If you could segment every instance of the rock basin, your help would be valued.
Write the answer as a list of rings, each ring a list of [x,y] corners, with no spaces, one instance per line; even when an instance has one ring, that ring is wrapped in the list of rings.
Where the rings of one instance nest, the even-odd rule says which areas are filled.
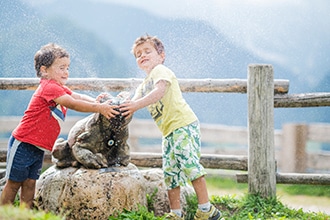
[[[66,220],[73,219],[107,219],[112,215],[116,216],[116,214],[124,209],[129,210],[137,210],[139,205],[148,207],[147,195],[154,195],[152,203],[154,214],[157,216],[161,216],[170,210],[165,184],[163,178],[162,170],[158,168],[144,169],[140,170],[130,162],[128,166],[113,167],[98,169],[91,169],[71,167],[60,169],[54,165],[46,170],[40,177],[37,183],[36,189],[35,204],[37,208],[59,214],[65,214]],[[192,187],[181,187],[181,203],[183,207],[186,206],[186,195],[193,193]]]

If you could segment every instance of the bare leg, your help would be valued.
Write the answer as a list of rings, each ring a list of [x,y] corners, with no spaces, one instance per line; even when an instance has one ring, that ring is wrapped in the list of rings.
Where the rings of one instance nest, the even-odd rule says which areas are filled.
[[[18,191],[22,184],[22,182],[17,182],[9,180],[8,179],[4,187],[1,195],[0,204],[3,205],[9,204],[13,204]]]
[[[206,186],[206,182],[204,176],[203,176],[196,179],[193,181],[192,182],[193,187],[196,193],[198,201],[198,204],[203,204],[208,202],[209,201],[207,188]]]
[[[180,198],[180,187],[176,187],[176,188],[169,190],[168,191],[168,195],[170,204],[170,208],[173,209],[181,209]]]
[[[32,179],[26,179],[22,184],[21,193],[20,197],[21,205],[25,204],[27,208],[31,208],[33,204],[34,197],[36,184],[36,180]]]

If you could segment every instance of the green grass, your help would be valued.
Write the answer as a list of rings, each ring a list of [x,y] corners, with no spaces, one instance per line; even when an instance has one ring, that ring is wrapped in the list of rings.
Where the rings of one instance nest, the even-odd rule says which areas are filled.
[[[234,179],[230,178],[220,178],[214,175],[210,175],[205,177],[207,184],[208,187],[226,189],[230,189],[243,190],[247,190],[248,188],[248,184],[244,183],[240,184],[236,183],[236,182]]]
[[[326,185],[307,185],[287,184],[278,184],[276,185],[277,191],[281,191],[290,195],[296,195],[317,196],[321,196],[330,198],[330,187]],[[215,189],[218,188],[223,190],[226,189],[238,190],[239,191],[247,192],[248,188],[248,184],[246,183],[236,183],[235,179],[227,178],[221,178],[214,176],[208,176],[210,177],[206,177],[206,179],[208,187]]]
[[[289,208],[285,205],[277,198],[263,198],[257,195],[250,195],[245,193],[240,196],[234,195],[228,195],[222,196],[212,195],[210,198],[211,203],[215,205],[222,213],[226,220],[239,220],[243,219],[252,220],[262,220],[266,219],[273,220],[286,220],[290,219],[309,220],[330,220],[330,216],[320,212],[305,212],[301,209],[295,209]],[[46,212],[26,209],[18,207],[8,206],[0,206],[1,220],[16,220],[21,219],[24,215],[24,219],[39,220],[59,220],[64,218]],[[115,215],[117,216],[109,217],[109,220],[161,220],[165,219],[164,216],[154,216],[152,209],[154,194],[158,191],[156,191],[151,195],[147,195],[148,207],[139,206],[138,210],[131,211],[127,210],[122,210]],[[302,195],[325,196],[330,197],[329,186],[320,186],[316,187],[311,185],[277,185],[277,188],[292,195]],[[224,190],[228,189],[235,190],[242,192],[247,192],[248,184],[237,184],[234,179],[226,178],[221,178],[213,176],[206,177],[208,187],[214,188],[218,187]],[[197,199],[195,195],[191,195],[187,197],[187,207],[184,207],[185,214],[185,220],[192,220],[197,206]]]
[[[135,211],[130,211],[126,210],[126,209],[121,212],[119,212],[118,211],[117,216],[111,216],[107,219],[112,220],[161,220],[165,218],[161,217],[154,216],[154,214],[152,211],[148,211],[147,207],[141,206],[139,206],[139,209]]]
[[[273,220],[287,220],[291,219],[308,220],[326,220],[330,219],[330,216],[320,212],[305,212],[301,209],[292,209],[285,205],[277,198],[263,198],[257,195],[251,195],[244,193],[239,197],[236,195],[231,195],[219,196],[215,195],[211,196],[211,203],[215,205],[218,209],[222,211],[223,217],[227,220],[239,220],[243,219],[252,220],[262,220],[266,219]],[[277,188],[282,191],[289,193],[292,195],[297,195],[330,196],[328,186],[320,186],[316,187],[311,185],[277,185]],[[208,187],[213,188],[221,188],[221,190],[236,190],[240,192],[247,192],[248,190],[248,184],[238,184],[234,179],[228,178],[221,178],[214,176],[207,176],[206,179]],[[133,219],[138,219],[134,217],[139,216],[139,219],[144,219],[159,220],[164,219],[164,216],[154,217],[152,212],[150,212],[144,207],[140,207],[139,210],[132,212],[126,210],[115,218],[109,218],[112,219],[124,220]],[[192,220],[197,206],[197,199],[195,195],[187,196],[187,207],[184,207],[185,214],[185,220]],[[148,205],[152,203],[152,201],[148,201]]]
[[[257,195],[245,195],[239,198],[235,198],[235,196],[222,196],[224,197],[214,196],[211,197],[211,203],[215,205],[222,213],[223,217],[227,220],[240,220],[244,219],[251,220],[264,220],[268,219],[273,220],[290,220],[294,219],[305,220],[323,220],[330,219],[330,216],[320,213],[311,212],[305,213],[300,209],[291,209],[284,205],[276,198],[262,198]],[[109,217],[109,220],[154,220],[161,220],[165,219],[165,216],[160,216],[158,217],[154,216],[153,212],[148,211],[146,207],[141,207],[136,211],[129,211],[125,210],[114,217]],[[197,197],[194,195],[188,197],[188,206],[185,210],[186,213],[185,220],[189,220],[193,219],[194,213],[197,207]]]
[[[246,194],[240,197],[232,196],[228,195],[224,196],[211,196],[211,203],[215,205],[222,213],[226,220],[239,220],[243,219],[252,220],[265,220],[263,219],[280,220],[294,219],[305,220],[323,220],[330,219],[330,216],[323,213],[308,212],[308,213],[303,212],[302,209],[291,209],[284,205],[276,198],[262,198],[257,195],[250,195]],[[16,220],[20,219],[41,220],[60,220],[64,218],[46,212],[26,209],[12,206],[0,206],[1,220]],[[154,216],[153,212],[149,211],[147,207],[139,206],[138,210],[131,211],[125,210],[117,213],[116,216],[110,217],[107,219],[112,220],[161,220],[165,219],[165,216]],[[185,217],[186,220],[191,220],[197,207],[197,199],[195,195],[187,196],[188,206],[183,210],[187,213]]]
[[[312,185],[277,185],[277,188],[290,195],[298,195],[317,196],[321,196],[330,198],[330,187],[325,185],[320,185],[316,186]]]
[[[22,207],[12,206],[0,206],[0,219],[3,220],[23,220],[27,219],[32,220],[63,220],[66,218],[58,216],[49,212],[40,211],[28,209],[21,206]]]
[[[249,195],[247,194],[239,198],[237,198],[230,196],[226,196],[222,197],[214,196],[212,197],[211,202],[222,211],[223,215],[226,219],[238,220],[245,219],[255,220],[260,219],[266,219],[281,220],[288,219],[311,220],[323,220],[330,219],[330,216],[323,213],[308,212],[308,213],[303,212],[302,209],[297,209],[299,210],[289,208],[281,203],[277,198],[263,198],[257,195]]]

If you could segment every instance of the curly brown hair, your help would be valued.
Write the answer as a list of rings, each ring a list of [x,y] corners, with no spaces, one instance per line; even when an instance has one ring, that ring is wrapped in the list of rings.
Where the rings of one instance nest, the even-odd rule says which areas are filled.
[[[69,54],[65,49],[58,45],[54,43],[50,43],[41,47],[40,50],[37,51],[34,57],[34,64],[36,72],[37,77],[42,77],[42,75],[40,71],[41,66],[50,67],[53,63],[55,59],[60,58],[66,57],[69,58]]]

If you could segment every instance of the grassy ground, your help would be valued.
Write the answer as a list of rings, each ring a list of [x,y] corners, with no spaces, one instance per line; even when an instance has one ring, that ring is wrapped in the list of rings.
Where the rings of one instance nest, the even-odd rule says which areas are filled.
[[[208,188],[212,203],[222,211],[226,220],[240,220],[242,219],[257,220],[269,219],[274,220],[300,219],[307,220],[326,220],[330,219],[330,213],[326,214],[322,209],[326,209],[330,207],[330,187],[326,186],[322,186],[282,185],[277,185],[277,198],[264,199],[257,196],[251,196],[247,194],[248,188],[248,184],[237,184],[232,178],[221,178],[210,175],[205,179],[207,180]],[[33,220],[59,220],[64,218],[49,213],[9,206],[0,206],[0,220],[7,220],[29,219]],[[147,220],[163,220],[165,216],[154,216],[152,212],[148,211],[147,207],[140,207],[140,209],[135,211],[130,211],[124,210],[115,217],[109,217],[109,220],[138,220],[142,219]],[[191,195],[188,199],[188,207],[186,207],[186,220],[191,220],[197,207],[197,198]],[[313,207],[317,209],[312,210]]]
[[[328,186],[299,185],[283,185],[277,184],[277,197],[279,201],[291,208],[297,209],[301,209],[306,212],[322,212],[326,213],[330,215],[330,187]],[[230,178],[218,178],[211,175],[206,178],[210,195],[224,196],[228,195],[235,196],[242,196],[248,192],[248,184],[240,184],[236,183],[234,179]]]
[[[63,220],[64,218],[55,215],[51,213],[45,213],[47,212],[32,210],[22,207],[4,206],[0,206],[0,219],[3,220]]]

